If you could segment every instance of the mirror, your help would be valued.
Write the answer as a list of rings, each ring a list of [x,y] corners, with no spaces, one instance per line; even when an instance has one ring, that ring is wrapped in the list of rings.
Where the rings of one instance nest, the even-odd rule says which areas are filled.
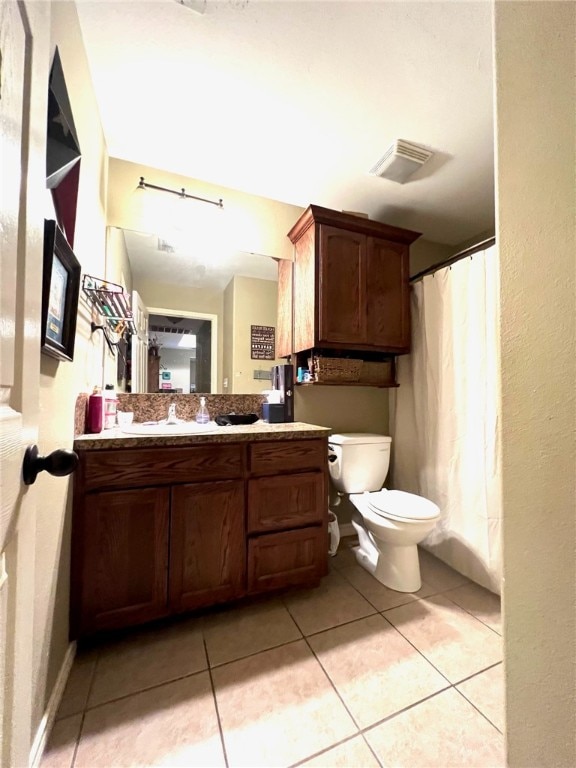
[[[270,370],[273,365],[286,362],[275,357],[275,332],[277,320],[277,260],[268,256],[196,244],[192,246],[181,237],[109,227],[108,232],[107,257],[107,279],[124,284],[127,290],[138,294],[141,310],[133,306],[136,318],[147,311],[149,327],[140,337],[140,354],[157,367],[149,370],[148,391],[195,392],[226,394],[258,394],[270,387]],[[131,375],[131,391],[143,391],[143,386]],[[132,364],[139,353],[132,344]],[[149,354],[152,345],[157,344],[157,354]]]

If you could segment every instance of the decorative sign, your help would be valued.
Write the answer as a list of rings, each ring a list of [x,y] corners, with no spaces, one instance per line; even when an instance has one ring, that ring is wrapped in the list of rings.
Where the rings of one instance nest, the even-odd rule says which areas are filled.
[[[251,359],[266,360],[275,360],[275,327],[269,326],[251,325]]]

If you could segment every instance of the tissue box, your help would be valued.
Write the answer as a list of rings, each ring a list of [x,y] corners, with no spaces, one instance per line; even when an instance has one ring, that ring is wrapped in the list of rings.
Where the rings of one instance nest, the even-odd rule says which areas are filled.
[[[284,404],[280,404],[264,403],[262,407],[263,409],[263,421],[270,423],[283,423],[285,420],[285,408]]]

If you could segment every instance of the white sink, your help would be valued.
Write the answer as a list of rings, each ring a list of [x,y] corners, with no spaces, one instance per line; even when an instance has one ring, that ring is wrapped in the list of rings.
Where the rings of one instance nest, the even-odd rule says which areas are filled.
[[[152,436],[162,436],[191,435],[214,431],[219,431],[219,426],[212,421],[205,424],[199,424],[195,422],[186,422],[173,425],[162,423],[157,424],[135,423],[128,425],[119,427],[123,433],[131,435]]]

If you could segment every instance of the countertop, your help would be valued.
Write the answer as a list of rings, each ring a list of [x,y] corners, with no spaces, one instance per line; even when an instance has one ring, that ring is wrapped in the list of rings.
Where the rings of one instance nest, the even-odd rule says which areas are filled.
[[[245,442],[252,442],[278,440],[289,440],[327,436],[331,432],[330,428],[299,422],[273,424],[261,421],[253,424],[221,427],[215,426],[214,430],[197,434],[175,435],[132,435],[122,432],[120,428],[105,430],[99,434],[89,434],[79,435],[74,441],[74,450],[86,451],[146,447],[186,446],[204,443]]]

